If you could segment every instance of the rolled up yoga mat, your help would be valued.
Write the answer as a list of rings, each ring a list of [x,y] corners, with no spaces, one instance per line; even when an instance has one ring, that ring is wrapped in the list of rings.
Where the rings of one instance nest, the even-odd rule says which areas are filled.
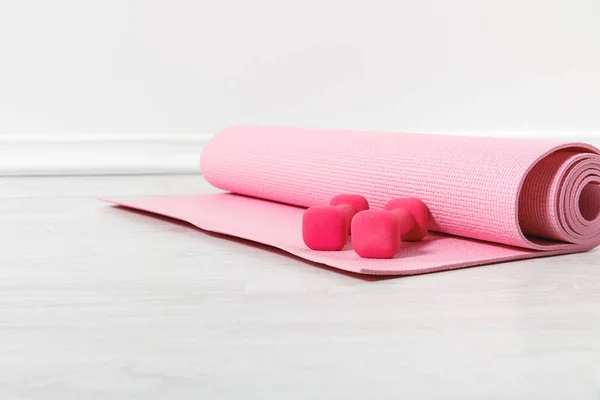
[[[329,130],[251,126],[238,126],[222,130],[208,142],[201,155],[201,170],[205,179],[223,192],[205,195],[146,198],[126,201],[104,199],[119,205],[183,220],[200,228],[270,245],[305,259],[352,272],[380,275],[409,275],[521,259],[587,251],[600,245],[600,151],[589,144],[551,141]],[[343,250],[334,252],[312,251],[302,241],[302,216],[306,207],[328,203],[331,198],[342,193],[365,195],[373,209],[382,209],[391,198],[414,197],[421,199],[430,208],[429,233],[423,241],[403,243],[400,251],[391,259],[361,259],[348,244]]]

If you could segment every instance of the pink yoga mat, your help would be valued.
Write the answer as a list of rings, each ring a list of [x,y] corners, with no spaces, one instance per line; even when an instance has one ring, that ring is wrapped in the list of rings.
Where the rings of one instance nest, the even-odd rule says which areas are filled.
[[[306,129],[277,127],[237,126],[220,132],[208,142],[201,155],[201,169],[205,180],[226,193],[192,196],[160,197],[124,201],[104,199],[113,203],[182,220],[201,228],[270,245],[305,259],[352,272],[381,275],[407,275],[528,258],[586,251],[600,245],[600,151],[589,144],[549,141]],[[422,243],[403,243],[401,251],[392,259],[380,260],[359,258],[348,243],[344,250],[337,252],[311,251],[303,244],[301,232],[302,213],[307,206],[329,203],[330,198],[342,192],[365,195],[373,209],[380,209],[393,197],[416,197],[422,199],[430,209],[430,233]]]

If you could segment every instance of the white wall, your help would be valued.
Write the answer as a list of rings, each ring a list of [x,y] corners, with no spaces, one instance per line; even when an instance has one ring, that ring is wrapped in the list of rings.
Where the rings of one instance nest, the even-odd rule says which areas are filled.
[[[160,1],[156,0],[4,0],[0,2],[0,134],[39,133],[72,133],[213,132],[231,124],[250,123],[423,132],[585,132],[600,133],[600,0],[438,0],[428,1],[406,0],[315,0],[293,1],[263,0]]]

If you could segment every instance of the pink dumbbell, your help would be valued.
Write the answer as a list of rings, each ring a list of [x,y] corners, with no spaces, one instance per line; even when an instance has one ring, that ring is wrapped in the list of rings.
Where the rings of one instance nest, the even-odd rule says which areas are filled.
[[[391,258],[399,251],[402,241],[412,241],[421,240],[427,233],[428,225],[428,210],[425,204],[417,199],[394,199],[386,205],[384,210],[373,210],[360,212],[352,219],[352,244],[355,251],[359,256],[367,258]]]
[[[339,250],[343,248],[347,241],[351,226],[351,222],[356,213],[361,211],[368,210],[369,206],[367,201],[363,196],[357,195],[344,194],[344,195],[335,196],[331,201],[329,206],[313,206],[306,210],[303,215],[302,228],[302,234],[304,242],[311,250]]]

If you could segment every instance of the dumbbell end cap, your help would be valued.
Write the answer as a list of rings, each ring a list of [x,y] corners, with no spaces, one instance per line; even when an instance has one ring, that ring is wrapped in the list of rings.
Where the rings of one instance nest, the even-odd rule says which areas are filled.
[[[304,213],[302,221],[302,235],[304,243],[312,250],[327,250],[331,251],[340,250],[345,246],[348,238],[348,228],[346,216],[344,210],[341,208],[326,206],[316,206],[308,208]]]
[[[364,258],[379,258],[377,259],[392,258],[399,250],[401,241],[397,218],[392,212],[381,210],[370,210],[357,213],[352,222],[352,244],[355,252],[360,256]]]

